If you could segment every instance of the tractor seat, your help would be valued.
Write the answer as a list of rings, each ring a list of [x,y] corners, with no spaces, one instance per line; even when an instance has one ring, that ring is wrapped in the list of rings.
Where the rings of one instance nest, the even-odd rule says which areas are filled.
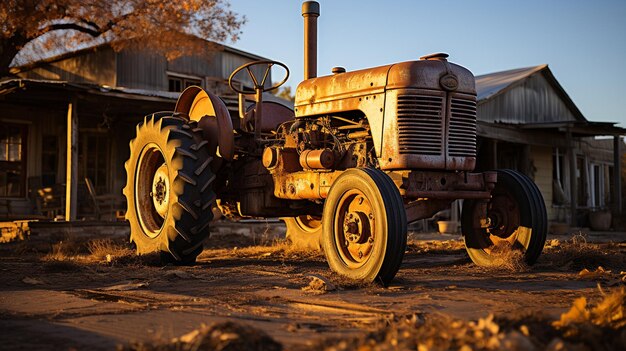
[[[268,101],[263,101],[262,106],[263,111],[262,116],[261,133],[269,133],[276,130],[279,125],[283,123],[294,119],[295,115],[293,110],[279,103]],[[247,111],[243,120],[242,127],[245,131],[252,132],[254,131],[255,112],[255,104],[253,104]]]

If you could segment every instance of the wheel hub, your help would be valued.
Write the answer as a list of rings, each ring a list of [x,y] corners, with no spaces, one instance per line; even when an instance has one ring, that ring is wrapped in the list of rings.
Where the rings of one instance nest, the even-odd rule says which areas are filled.
[[[366,227],[367,227],[367,218],[364,218],[364,214],[361,212],[350,212],[345,218],[343,227],[344,231],[344,235],[348,243],[359,244],[363,243],[367,241],[368,237],[370,237],[369,232]]]
[[[499,196],[494,198],[489,215],[490,229],[490,233],[495,236],[505,239],[511,236],[519,225],[519,210],[515,202],[507,196]]]
[[[155,173],[152,184],[152,190],[150,194],[151,196],[154,207],[159,215],[164,219],[168,211],[169,193],[169,178],[167,166],[164,164],[159,167]]]
[[[338,239],[342,237],[341,248],[341,254],[345,259],[347,264],[357,267],[363,264],[370,257],[374,242],[374,236],[373,231],[374,227],[371,205],[360,191],[356,191],[346,194],[346,197],[340,202],[339,211],[344,213],[336,227],[340,233]]]

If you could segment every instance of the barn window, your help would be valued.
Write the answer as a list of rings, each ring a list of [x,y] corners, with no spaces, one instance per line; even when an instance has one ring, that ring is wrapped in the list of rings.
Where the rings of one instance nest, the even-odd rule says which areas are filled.
[[[202,79],[193,77],[175,75],[173,74],[168,74],[168,91],[173,92],[182,92],[186,88],[193,85],[202,86]]]
[[[21,197],[25,196],[26,182],[26,150],[27,126],[23,125],[3,123],[3,127],[0,133],[0,197]]]

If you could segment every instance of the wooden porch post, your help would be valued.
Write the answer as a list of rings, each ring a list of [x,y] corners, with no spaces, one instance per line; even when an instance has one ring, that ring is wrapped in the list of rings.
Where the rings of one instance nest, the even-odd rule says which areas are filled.
[[[614,135],[614,156],[613,179],[614,183],[613,186],[613,193],[615,208],[615,214],[617,215],[621,214],[622,210],[621,183],[621,135]]]
[[[68,105],[67,120],[67,146],[66,169],[66,196],[65,221],[71,221],[76,220],[77,212],[77,190],[78,162],[77,158],[78,146],[78,127],[77,106],[77,102],[76,98],[73,98]]]
[[[572,226],[576,226],[576,219],[577,197],[576,165],[576,156],[575,147],[573,142],[571,130],[568,128],[566,135],[567,148],[569,163],[570,192],[570,223]]]

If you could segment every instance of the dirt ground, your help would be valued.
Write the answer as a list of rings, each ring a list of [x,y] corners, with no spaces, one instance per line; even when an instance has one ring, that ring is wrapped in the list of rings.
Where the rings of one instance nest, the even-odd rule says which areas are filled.
[[[626,233],[611,233],[550,237],[543,254],[533,268],[517,263],[499,270],[479,268],[469,261],[459,235],[411,234],[403,265],[392,284],[386,288],[373,284],[348,281],[330,272],[322,254],[294,250],[267,231],[263,237],[252,237],[241,234],[217,235],[210,238],[196,266],[161,266],[158,256],[136,257],[123,238],[89,240],[68,236],[56,241],[30,240],[0,245],[0,344],[3,350],[32,349],[72,349],[109,350],[113,349],[160,350],[214,349],[219,350],[384,350],[507,349],[511,350],[626,349],[626,317],[624,313],[626,267]]]

